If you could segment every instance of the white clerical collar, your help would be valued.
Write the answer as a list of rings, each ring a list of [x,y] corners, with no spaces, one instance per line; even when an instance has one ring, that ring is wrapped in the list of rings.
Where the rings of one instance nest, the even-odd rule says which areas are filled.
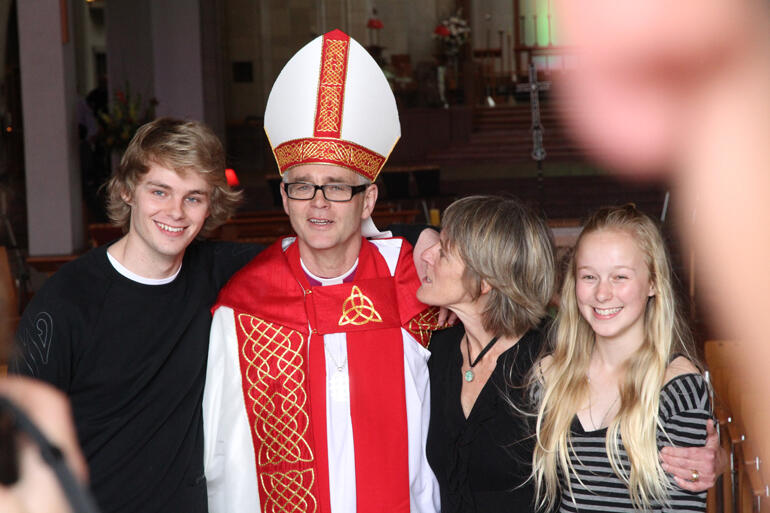
[[[146,285],[163,285],[172,282],[178,275],[181,270],[181,265],[174,274],[166,278],[154,279],[143,277],[131,271],[123,265],[107,251],[107,256],[110,263],[118,273],[131,280]]]
[[[358,258],[357,258],[351,268],[340,276],[332,278],[322,278],[315,275],[311,272],[307,268],[302,260],[300,259],[301,266],[304,272],[312,279],[318,282],[324,286],[329,285],[333,285],[342,284],[346,278],[352,274],[356,270],[358,262]]]

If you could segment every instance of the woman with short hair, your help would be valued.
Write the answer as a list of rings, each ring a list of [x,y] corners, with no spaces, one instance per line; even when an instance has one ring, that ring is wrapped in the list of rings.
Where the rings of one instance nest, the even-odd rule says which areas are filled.
[[[532,453],[531,427],[525,417],[515,415],[508,402],[522,408],[526,406],[526,378],[541,348],[542,335],[539,329],[554,289],[554,248],[545,222],[517,200],[496,197],[472,196],[455,201],[445,212],[440,242],[422,255],[428,264],[426,276],[417,297],[427,304],[443,306],[456,313],[463,325],[434,333],[430,346],[431,416],[427,446],[428,460],[439,481],[443,513],[471,511],[489,513],[532,510],[533,488],[527,481]]]

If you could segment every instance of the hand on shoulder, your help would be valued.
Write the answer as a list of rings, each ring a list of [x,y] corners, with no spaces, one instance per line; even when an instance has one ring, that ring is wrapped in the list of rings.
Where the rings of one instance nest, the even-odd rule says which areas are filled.
[[[724,472],[727,465],[727,455],[720,445],[718,435],[714,427],[713,420],[708,420],[706,429],[707,435],[705,445],[701,447],[679,447],[667,446],[662,449],[660,453],[663,470],[672,475],[680,488],[693,492],[702,492],[713,486],[718,476]],[[700,370],[688,359],[682,355],[672,361],[667,368],[664,381],[667,383],[677,377],[686,374],[700,374]]]

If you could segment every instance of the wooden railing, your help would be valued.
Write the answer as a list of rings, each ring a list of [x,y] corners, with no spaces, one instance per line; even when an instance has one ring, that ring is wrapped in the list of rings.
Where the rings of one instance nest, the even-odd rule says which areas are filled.
[[[207,237],[211,239],[269,244],[281,236],[293,234],[288,216],[281,210],[239,212]],[[401,209],[396,205],[388,203],[377,204],[372,215],[375,224],[381,229],[390,224],[406,224],[415,222],[420,214],[420,210],[408,209]],[[107,223],[89,224],[89,237],[93,247],[108,243],[121,237],[122,233],[121,229]]]
[[[253,215],[241,214],[231,219],[220,228],[216,233],[212,234],[212,238],[223,240],[266,244],[270,244],[282,236],[294,233],[287,215],[279,211],[273,211],[262,213],[257,213]],[[378,228],[382,229],[391,224],[406,224],[413,223],[420,214],[420,210],[406,209],[399,210],[384,208],[380,208],[373,211],[372,218]]]

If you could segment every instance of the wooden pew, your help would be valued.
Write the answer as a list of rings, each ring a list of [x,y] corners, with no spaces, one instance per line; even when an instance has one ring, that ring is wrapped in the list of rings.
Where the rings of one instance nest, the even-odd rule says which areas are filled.
[[[270,209],[268,210],[251,210],[239,211],[234,214],[231,219],[247,219],[270,218],[274,218],[287,217],[283,209]],[[375,214],[382,212],[394,212],[402,209],[399,204],[386,201],[384,202],[377,202],[374,209]]]
[[[710,490],[711,495],[721,495],[721,503],[716,505],[716,498],[714,498],[717,511],[725,511],[733,513],[738,502],[739,488],[738,478],[740,467],[737,463],[736,452],[740,452],[740,445],[745,434],[739,431],[743,428],[735,420],[728,401],[728,385],[730,378],[732,352],[736,351],[734,343],[723,340],[709,340],[704,343],[705,359],[714,393],[714,411],[720,430],[720,442],[723,448],[728,452],[730,460],[730,466],[723,476],[721,494]]]
[[[211,233],[209,238],[230,241],[253,242],[267,244],[271,243],[281,236],[294,234],[288,216],[281,210],[268,210],[264,211],[254,211],[240,212]],[[375,206],[372,218],[379,228],[383,228],[390,224],[398,223],[402,224],[413,223],[421,213],[417,210],[400,210],[397,205],[386,203]],[[91,243],[94,247],[116,240],[123,235],[122,230],[108,223],[95,223],[88,226]]]
[[[280,236],[293,233],[288,216],[275,217],[237,218],[231,219],[221,226],[217,238],[222,240],[233,241],[243,241],[267,243],[274,241]]]
[[[268,244],[285,235],[290,235],[294,233],[287,215],[277,216],[236,217],[226,222],[213,237],[223,240],[246,242],[256,242],[264,244]],[[391,224],[404,224],[413,223],[420,214],[419,210],[374,210],[372,217],[378,228],[382,229]]]
[[[18,297],[15,283],[11,269],[7,250],[5,246],[0,246],[0,377],[4,376],[7,371],[7,363],[5,360],[6,349],[10,343],[19,321],[19,313],[17,309]]]
[[[762,497],[766,495],[768,487],[768,471],[767,464],[760,459],[759,447],[755,440],[756,436],[747,436],[742,445],[742,462],[744,466],[745,486],[747,490],[743,497],[742,511],[757,511]],[[765,409],[762,408],[757,409],[757,405],[765,403],[768,398],[740,392],[737,416],[743,418],[748,415],[757,415]]]
[[[380,174],[380,177],[385,186],[388,198],[397,199],[411,198],[415,197],[425,199],[432,197],[438,196],[440,192],[440,166],[433,164],[425,164],[421,165],[393,165],[385,166]],[[412,195],[410,189],[410,178],[413,179],[416,185],[416,196]]]
[[[770,416],[765,408],[760,407],[767,402],[766,397],[757,394],[747,393],[745,383],[748,376],[742,372],[736,356],[747,349],[737,341],[709,340],[704,343],[705,356],[716,397],[714,408],[716,416],[722,430],[722,443],[730,451],[731,468],[723,477],[731,486],[723,486],[724,496],[723,509],[717,510],[733,513],[752,513],[758,511],[770,511],[770,467],[759,458],[759,439],[756,433],[748,434],[745,425],[746,419],[760,415]],[[761,418],[761,425],[768,425],[770,418]]]
[[[77,254],[66,254],[64,255],[55,255],[33,256],[27,257],[26,262],[28,266],[40,272],[49,276],[53,275],[61,266],[81,256]]]
[[[110,223],[92,223],[88,225],[89,240],[93,248],[117,240],[123,236],[123,232],[121,228],[117,227]]]

